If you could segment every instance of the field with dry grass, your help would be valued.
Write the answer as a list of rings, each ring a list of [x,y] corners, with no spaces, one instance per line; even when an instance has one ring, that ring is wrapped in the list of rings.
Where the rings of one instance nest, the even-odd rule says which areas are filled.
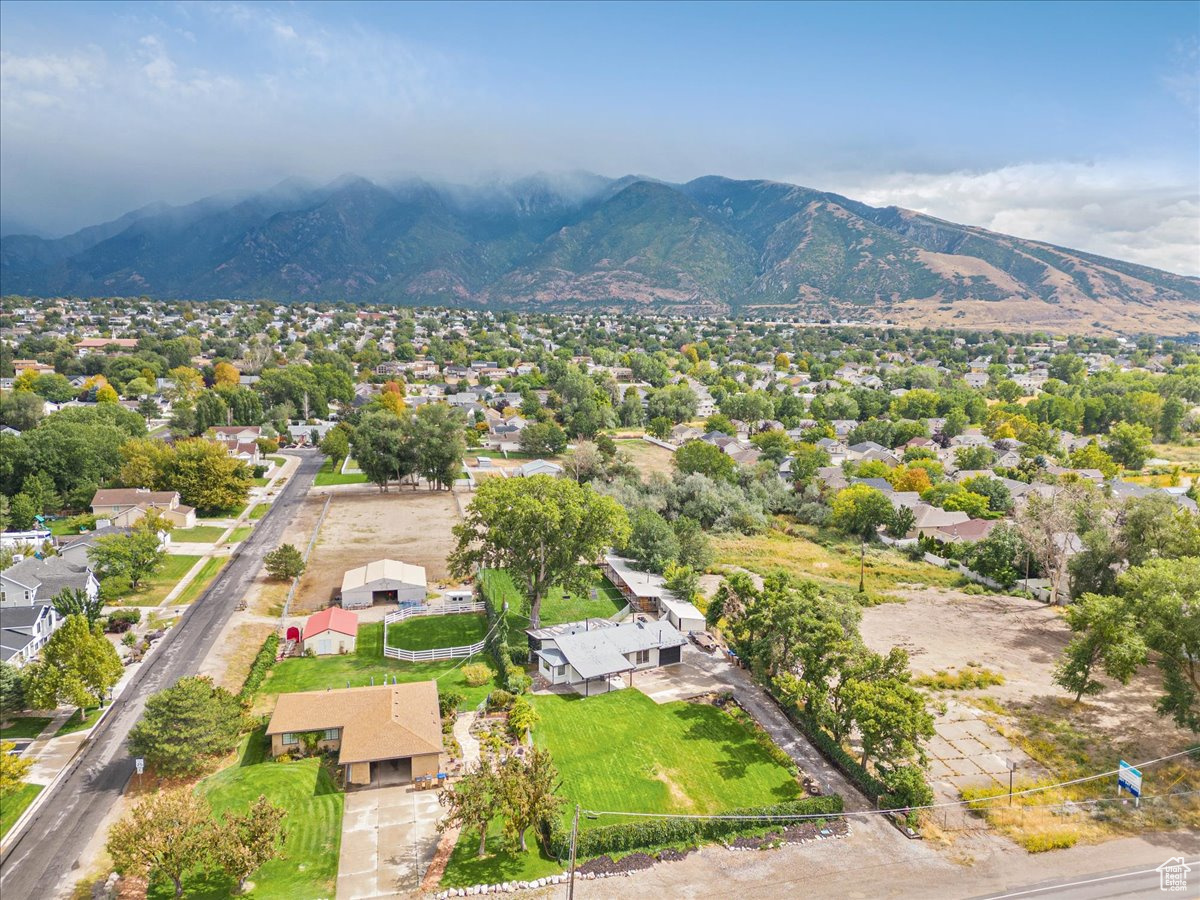
[[[449,578],[445,560],[455,543],[450,529],[458,522],[457,506],[451,492],[414,491],[401,488],[387,492],[335,493],[295,596],[291,612],[298,616],[326,607],[339,589],[345,571],[382,558],[391,558],[425,567],[429,583]]]
[[[653,473],[671,474],[674,470],[673,463],[674,454],[669,450],[639,438],[637,439],[622,439],[615,442],[619,452],[622,452],[629,456],[633,464],[643,476]]]

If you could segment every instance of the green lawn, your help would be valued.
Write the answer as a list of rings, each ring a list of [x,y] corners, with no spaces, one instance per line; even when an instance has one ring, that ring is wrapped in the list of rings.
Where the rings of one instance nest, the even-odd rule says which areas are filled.
[[[172,541],[202,543],[215,543],[227,530],[226,526],[208,525],[202,525],[187,529],[177,529],[171,532]]]
[[[226,542],[229,544],[236,544],[246,539],[252,531],[252,526],[240,526],[232,531]]]
[[[270,510],[271,506],[267,503],[260,503],[253,507],[250,512],[248,518],[251,520],[257,520],[263,518]]]
[[[0,739],[6,740],[29,739],[36,738],[51,721],[50,717],[30,716],[9,718],[4,726],[0,728]]]
[[[56,731],[55,737],[66,735],[91,728],[95,724],[103,710],[100,706],[86,711],[77,709],[70,719]]]
[[[0,837],[5,835],[25,810],[43,789],[43,785],[21,783],[20,787],[13,791],[0,795]]]
[[[625,607],[626,601],[615,586],[597,571],[593,585],[597,591],[597,599],[592,600],[589,593],[582,595],[567,595],[559,588],[555,587],[543,602],[541,612],[541,626],[547,626],[581,620],[587,618],[608,618]],[[522,594],[517,590],[508,574],[502,570],[482,570],[479,575],[484,588],[495,601],[509,603],[510,631],[528,627],[527,604]]]
[[[626,689],[586,699],[577,695],[538,695],[533,702],[541,718],[533,731],[536,743],[550,750],[563,778],[562,793],[572,805],[578,801],[586,809],[710,814],[733,808],[778,803],[803,796],[797,780],[768,754],[747,727],[713,705],[677,702],[659,705],[636,689]],[[620,819],[606,816],[598,820],[581,820],[581,828],[612,824]]]
[[[251,482],[256,486],[265,486],[269,484],[271,479],[266,477],[258,477],[254,477]]]
[[[272,462],[277,466],[282,467],[286,462],[286,458],[282,456],[272,455],[265,457],[265,459]]]
[[[186,605],[196,600],[207,587],[229,560],[229,557],[212,557],[207,560],[193,579],[173,601],[173,605]]]
[[[568,827],[575,803],[594,810],[706,814],[797,799],[803,795],[795,778],[766,752],[746,726],[712,705],[681,702],[659,705],[635,689],[626,689],[588,699],[574,695],[539,695],[532,699],[541,718],[534,730],[535,743],[549,749],[562,778],[563,818]],[[495,827],[490,834],[488,856],[477,859],[478,832],[467,831],[459,837],[441,884],[446,887],[531,879],[562,872],[566,866],[543,854],[530,835],[527,853],[516,852]],[[595,819],[580,817],[580,828],[615,824],[621,817],[608,816]]]
[[[342,474],[340,471],[342,460],[327,459],[315,478],[314,486],[325,486],[346,484],[365,483],[369,480],[366,475],[361,473],[349,474]]]
[[[285,836],[280,856],[268,862],[249,878],[255,886],[251,896],[268,898],[322,898],[334,896],[339,857],[344,797],[317,759],[278,763],[263,759],[265,742],[261,730],[250,734],[240,762],[201,781],[196,788],[207,797],[216,816],[228,810],[240,812],[248,808],[260,794],[288,810],[284,822]],[[225,898],[233,895],[231,882],[220,872],[200,872],[183,879],[187,897]],[[157,883],[146,895],[151,898],[168,898],[174,895],[169,881]]]
[[[426,663],[406,663],[385,658],[382,653],[383,623],[363,623],[359,627],[355,653],[312,658],[299,657],[282,660],[273,668],[264,683],[260,693],[268,695],[333,688],[368,685],[373,675],[376,684],[382,684],[384,676],[395,676],[400,683],[438,679],[439,689],[461,691],[466,697],[465,706],[470,708],[479,704],[496,685],[493,681],[480,686],[468,686],[461,674],[464,660],[450,660]],[[490,657],[482,653],[469,661],[492,665]]]
[[[482,640],[487,632],[487,622],[483,613],[466,613],[449,615],[416,617],[392,626],[388,630],[388,646],[410,650],[421,650],[470,645]]]
[[[54,536],[72,536],[84,533],[76,526],[69,525],[69,518],[51,520],[46,525]]]
[[[146,606],[158,606],[183,576],[202,558],[197,555],[168,554],[160,571],[152,577],[143,580],[136,591],[130,591],[127,580],[117,578],[107,579],[105,585],[105,595],[113,597],[115,601],[125,605]]]

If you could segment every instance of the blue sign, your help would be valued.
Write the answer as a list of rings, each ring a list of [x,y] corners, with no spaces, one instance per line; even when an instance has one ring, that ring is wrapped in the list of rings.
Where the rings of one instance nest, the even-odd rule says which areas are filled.
[[[1123,788],[1129,792],[1134,798],[1140,798],[1142,783],[1142,775],[1140,771],[1122,760],[1119,762],[1118,777],[1118,792]]]

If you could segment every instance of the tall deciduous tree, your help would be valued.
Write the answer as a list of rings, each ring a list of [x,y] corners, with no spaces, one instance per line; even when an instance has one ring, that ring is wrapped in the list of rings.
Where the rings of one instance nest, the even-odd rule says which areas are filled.
[[[71,615],[49,639],[39,659],[27,668],[26,696],[31,708],[52,709],[62,704],[86,708],[97,706],[122,675],[123,667],[116,649],[104,636],[98,624],[90,626],[83,616]]]
[[[207,802],[198,797],[190,787],[181,787],[150,796],[138,804],[127,817],[114,824],[109,832],[106,848],[117,871],[123,875],[136,875],[152,881],[167,878],[173,883],[176,897],[182,896],[184,874],[212,861],[219,834]]]
[[[611,498],[598,494],[589,486],[544,475],[520,479],[489,479],[481,484],[467,511],[465,520],[453,529],[458,544],[450,559],[451,569],[458,578],[472,574],[477,566],[506,569],[528,602],[532,627],[539,627],[541,605],[552,586],[581,591],[588,589],[591,565],[606,547],[623,545],[629,534],[629,521],[623,509]]]
[[[33,763],[33,759],[16,754],[16,743],[9,741],[2,741],[0,745],[0,803],[5,795],[21,787],[23,780],[28,773]]]
[[[524,757],[511,756],[501,765],[502,808],[505,819],[505,829],[510,838],[515,837],[522,852],[526,851],[526,831],[541,822],[557,819],[565,801],[557,793],[562,783],[548,750],[535,748]]]
[[[7,662],[0,662],[0,719],[25,708],[25,682],[22,672],[15,666]]]
[[[99,595],[91,598],[85,590],[67,587],[52,598],[53,608],[58,615],[64,618],[73,615],[80,615],[85,618],[89,626],[95,624],[100,618],[103,606],[103,601]]]
[[[157,532],[151,527],[141,527],[139,522],[139,527],[135,527],[128,533],[104,536],[96,539],[88,550],[88,556],[102,578],[127,578],[131,588],[136,589],[145,578],[160,570],[167,552],[161,545]]]
[[[832,505],[832,525],[847,534],[865,541],[873,540],[876,536],[878,527],[886,524],[891,520],[893,512],[891,504],[882,492],[865,484],[856,484],[841,490],[834,498]]]
[[[1129,603],[1122,597],[1084,594],[1066,609],[1066,621],[1074,635],[1064,652],[1064,657],[1054,671],[1054,681],[1065,689],[1074,692],[1076,703],[1085,695],[1099,693],[1104,686],[1092,677],[1094,670],[1099,667],[1109,676],[1123,684],[1127,683],[1146,656],[1146,646],[1140,634],[1140,629]]]
[[[144,757],[159,774],[173,777],[197,773],[211,760],[231,751],[236,745],[244,724],[243,710],[237,698],[207,677],[193,676],[180,679],[175,685],[149,697],[142,717],[130,732],[129,743],[131,752]]]

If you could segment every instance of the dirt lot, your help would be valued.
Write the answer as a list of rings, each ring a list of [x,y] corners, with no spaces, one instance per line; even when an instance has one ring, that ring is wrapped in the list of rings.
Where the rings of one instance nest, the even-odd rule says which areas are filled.
[[[1190,736],[1153,712],[1153,704],[1158,695],[1157,672],[1146,667],[1125,687],[1114,684],[1099,695],[1076,705],[1052,681],[1052,672],[1070,635],[1057,610],[1039,602],[1006,596],[970,595],[951,590],[927,589],[905,591],[908,602],[877,605],[864,611],[860,632],[869,647],[882,652],[896,645],[908,650],[914,674],[956,673],[971,663],[998,672],[1006,678],[1003,685],[965,691],[933,691],[937,698],[948,701],[951,710],[938,722],[939,738],[952,741],[972,729],[945,726],[963,723],[965,707],[974,699],[987,696],[1021,717],[1034,717],[1078,731],[1137,759],[1146,759],[1187,746]]]
[[[430,584],[448,579],[446,558],[455,543],[450,530],[459,521],[457,507],[452,493],[395,489],[385,494],[374,492],[336,492],[294,599],[292,613],[298,615],[324,608],[339,588],[345,571],[381,558],[393,558],[425,567]]]

